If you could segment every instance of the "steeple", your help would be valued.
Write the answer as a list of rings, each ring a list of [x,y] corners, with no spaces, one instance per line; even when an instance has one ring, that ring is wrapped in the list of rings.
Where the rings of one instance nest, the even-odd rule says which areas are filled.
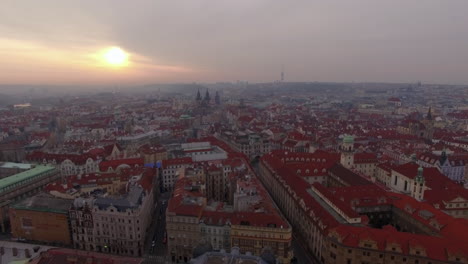
[[[199,88],[198,90],[196,98],[196,101],[201,101],[202,100]]]
[[[446,162],[447,158],[446,150],[445,147],[442,151],[441,156],[439,161],[441,166]]]
[[[207,88],[205,95],[204,100],[208,102],[210,102],[211,99]]]
[[[426,118],[428,120],[432,120],[431,107],[429,107],[428,112]]]

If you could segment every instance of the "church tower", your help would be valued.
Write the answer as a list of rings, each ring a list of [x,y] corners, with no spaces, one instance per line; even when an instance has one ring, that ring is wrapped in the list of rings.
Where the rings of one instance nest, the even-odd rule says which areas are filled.
[[[425,183],[425,179],[423,173],[423,168],[420,166],[417,171],[417,175],[414,180],[412,193],[412,197],[420,201],[423,200],[424,196]]]
[[[431,107],[429,107],[428,112],[424,120],[421,121],[421,123],[423,123],[425,127],[424,136],[425,139],[432,140],[434,131],[434,122],[431,110]]]
[[[202,98],[201,97],[200,90],[198,90],[196,98],[196,102],[199,103],[201,102]]]
[[[343,141],[340,148],[341,153],[341,157],[340,164],[347,168],[352,168],[354,165],[354,137],[349,135],[346,135],[343,139]]]
[[[211,99],[210,95],[208,91],[208,90],[207,88],[204,99],[206,102],[206,103],[210,103]]]

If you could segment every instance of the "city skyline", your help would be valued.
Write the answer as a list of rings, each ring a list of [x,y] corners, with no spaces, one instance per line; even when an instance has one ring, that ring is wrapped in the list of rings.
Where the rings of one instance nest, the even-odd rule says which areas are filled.
[[[441,3],[437,1],[395,1],[382,3],[366,0],[344,3],[340,1],[296,1],[292,3],[273,3],[269,1],[202,1],[183,2],[143,1],[132,2],[98,1],[49,1],[38,3],[30,1],[8,1],[0,11],[0,58],[3,63],[0,67],[0,84],[85,85],[131,85],[152,83],[209,82],[246,80],[252,82],[268,82],[279,80],[284,65],[285,81],[369,82],[428,83],[468,84],[466,75],[468,47],[468,18],[462,13],[468,6],[466,1],[453,1]],[[105,62],[101,54],[113,47],[118,47],[128,54],[128,65],[120,68]]]

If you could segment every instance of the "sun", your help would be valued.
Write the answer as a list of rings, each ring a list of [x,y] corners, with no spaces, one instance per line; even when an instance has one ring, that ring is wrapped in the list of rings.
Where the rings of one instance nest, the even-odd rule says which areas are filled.
[[[127,65],[128,59],[128,55],[125,51],[118,47],[112,47],[104,52],[104,55],[103,55],[105,62],[113,66],[123,66]]]

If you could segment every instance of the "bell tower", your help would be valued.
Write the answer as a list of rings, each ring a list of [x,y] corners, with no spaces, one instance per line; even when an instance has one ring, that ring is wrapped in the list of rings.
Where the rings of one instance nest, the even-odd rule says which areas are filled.
[[[421,167],[419,167],[417,171],[417,175],[414,180],[413,187],[412,196],[416,199],[420,201],[424,199],[425,181],[425,179],[423,173],[423,168]]]
[[[353,167],[354,165],[354,137],[349,135],[346,135],[343,139],[343,141],[340,148],[341,154],[341,158],[340,162],[344,167],[349,168]]]

